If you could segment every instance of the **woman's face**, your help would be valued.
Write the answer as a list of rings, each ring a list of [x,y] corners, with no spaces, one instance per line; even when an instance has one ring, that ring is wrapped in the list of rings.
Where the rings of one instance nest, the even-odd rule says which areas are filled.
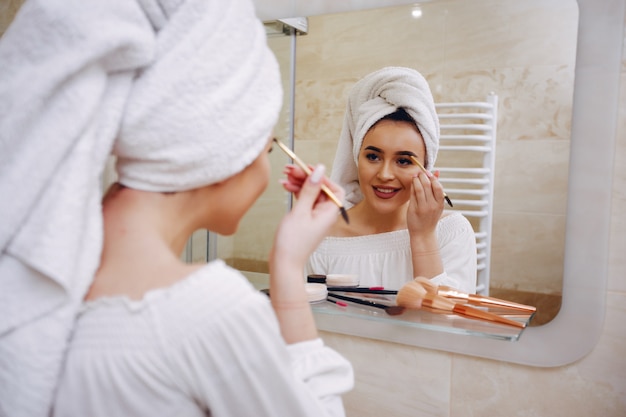
[[[365,135],[358,159],[358,177],[361,190],[364,196],[364,201],[378,212],[385,213],[393,212],[407,203],[410,197],[412,179],[419,171],[418,166],[411,160],[410,155],[415,155],[423,165],[425,158],[425,145],[423,139],[416,126],[410,122],[387,120],[380,120]]]

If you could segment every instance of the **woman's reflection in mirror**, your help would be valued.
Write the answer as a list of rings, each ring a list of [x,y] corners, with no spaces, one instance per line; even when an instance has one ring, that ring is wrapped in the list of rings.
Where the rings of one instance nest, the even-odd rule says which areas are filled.
[[[476,292],[476,241],[474,231],[470,223],[460,212],[444,211],[444,190],[438,179],[438,172],[433,169],[439,145],[439,122],[429,84],[417,70],[401,67],[386,67],[367,75],[355,84],[349,94],[343,127],[333,165],[331,178],[346,189],[346,206],[349,210],[350,225],[338,219],[330,234],[312,255],[306,267],[305,274],[358,274],[360,286],[380,286],[396,289],[417,276],[429,277],[435,284],[451,286],[469,293]],[[416,156],[426,169],[426,174],[411,160],[410,155]],[[298,168],[290,167],[288,175],[299,176]]]

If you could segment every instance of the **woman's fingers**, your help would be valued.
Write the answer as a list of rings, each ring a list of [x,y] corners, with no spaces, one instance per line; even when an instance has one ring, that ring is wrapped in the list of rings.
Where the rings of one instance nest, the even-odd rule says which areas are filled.
[[[417,203],[422,205],[431,203],[443,204],[444,200],[444,195],[443,188],[436,175],[420,172],[417,176],[413,178],[413,193]]]
[[[429,175],[421,173],[413,179],[413,191],[409,205],[407,220],[409,230],[412,236],[416,234],[433,233],[441,216],[444,207],[443,190],[440,183],[434,175]]]
[[[325,168],[320,165],[315,168],[312,173],[301,186],[298,199],[290,211],[283,219],[277,231],[274,248],[283,256],[287,256],[303,266],[310,253],[316,248],[335,222],[339,211],[335,203],[326,196],[322,189],[322,184],[337,191],[338,198],[343,198],[343,191],[339,189],[329,180],[324,177]]]
[[[281,179],[280,182],[284,189],[289,192],[296,194],[297,198],[301,188],[307,177],[305,172],[299,168],[293,165],[286,165],[283,171],[283,174],[286,175],[286,179]]]
[[[294,193],[297,199],[301,198],[300,193],[309,176],[299,167],[292,165],[287,165],[283,171],[286,176],[286,179],[281,179],[280,182],[284,189],[289,192]],[[320,183],[322,183],[335,194],[335,195],[342,202],[345,194],[343,188],[337,185],[324,176],[325,169],[323,166],[319,166],[322,171],[316,175],[321,175]],[[330,198],[324,193],[318,193],[318,197],[316,201],[325,201]],[[313,174],[319,168],[311,166],[310,168]],[[314,181],[318,181],[316,177]]]
[[[318,165],[313,171],[307,180],[303,181],[302,188],[298,197],[302,204],[308,206],[312,206],[317,199],[318,195],[319,195],[323,177],[325,172],[325,167],[322,165]]]
[[[413,193],[417,203],[418,207],[426,204],[428,200],[428,192],[430,189],[430,181],[425,173],[421,172],[413,178]]]

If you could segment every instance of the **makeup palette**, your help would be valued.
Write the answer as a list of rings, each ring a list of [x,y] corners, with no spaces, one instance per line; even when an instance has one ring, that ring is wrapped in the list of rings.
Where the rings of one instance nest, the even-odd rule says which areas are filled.
[[[305,283],[305,287],[309,303],[313,303],[320,302],[326,300],[328,293],[327,289],[325,284],[319,283]]]
[[[359,280],[358,275],[354,274],[326,274],[326,285],[330,287],[355,287],[359,285]]]

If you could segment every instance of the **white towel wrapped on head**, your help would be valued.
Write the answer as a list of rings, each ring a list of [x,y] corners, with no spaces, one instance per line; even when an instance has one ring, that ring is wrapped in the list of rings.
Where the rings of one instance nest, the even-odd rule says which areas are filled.
[[[26,0],[0,43],[0,197],[0,335],[0,415],[23,416],[47,416],[63,356],[76,313],[98,267],[102,242],[100,177],[115,140],[121,179],[129,187],[157,191],[178,191],[213,183],[239,172],[260,154],[278,117],[282,96],[277,63],[266,45],[265,33],[249,0]]]
[[[278,65],[274,56],[268,49],[264,29],[256,19],[253,8],[242,8],[238,3],[194,0],[186,0],[159,33],[155,62],[143,71],[134,84],[128,100],[121,130],[113,151],[117,158],[117,168],[120,183],[132,188],[148,191],[183,191],[223,180],[242,170],[256,159],[266,144],[276,123],[282,102],[282,90]]]
[[[402,108],[414,119],[425,143],[426,151],[426,169],[432,169],[438,152],[440,131],[439,122],[430,88],[424,77],[416,70],[404,67],[385,67],[367,75],[356,83],[350,91],[342,129],[330,178],[346,190],[346,208],[350,208],[363,199],[358,182],[358,157],[365,134],[380,119]]]

